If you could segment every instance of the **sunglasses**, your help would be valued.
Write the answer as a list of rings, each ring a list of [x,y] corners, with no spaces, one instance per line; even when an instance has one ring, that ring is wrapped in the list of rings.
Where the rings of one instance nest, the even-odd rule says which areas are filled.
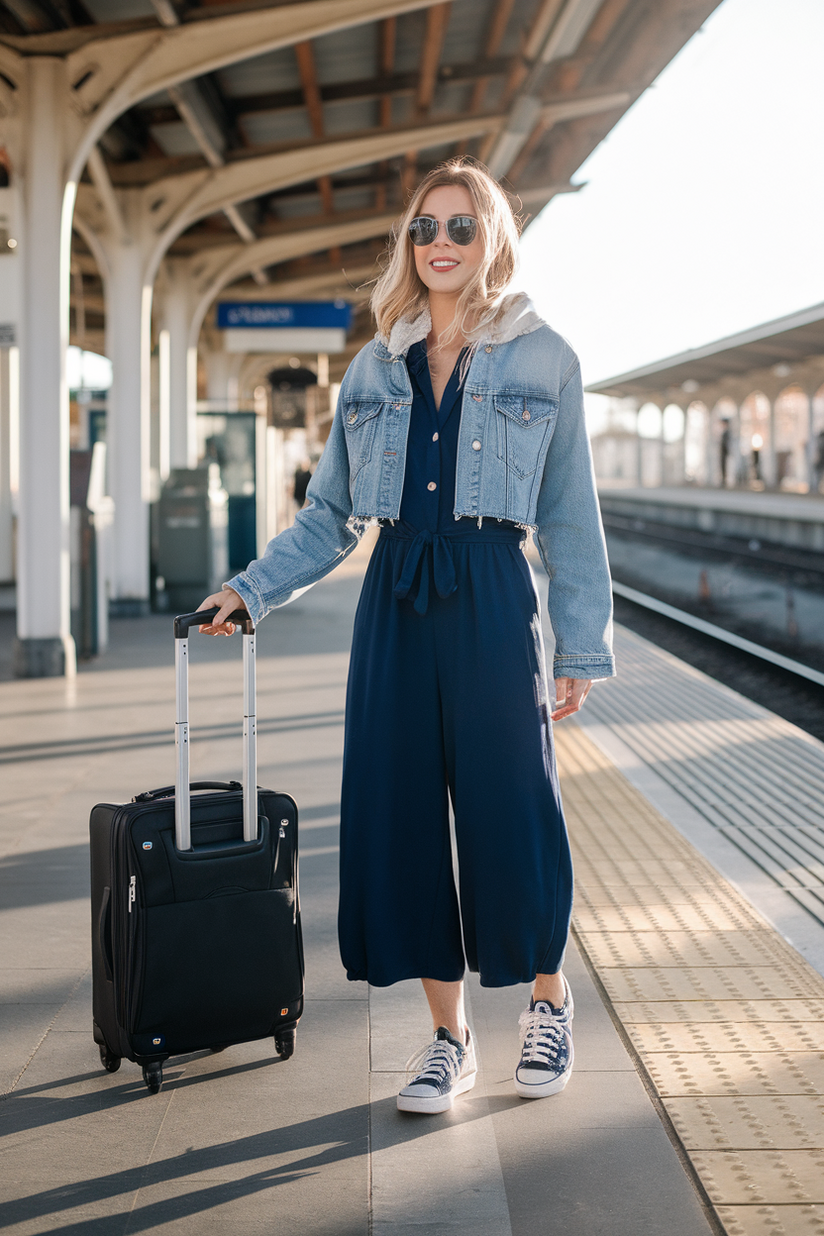
[[[441,222],[444,224],[448,238],[457,246],[469,246],[474,240],[477,233],[477,221],[473,216],[456,215],[444,221],[439,221],[429,216],[419,216],[412,220],[408,228],[408,233],[413,244],[419,248],[432,244],[437,238]]]

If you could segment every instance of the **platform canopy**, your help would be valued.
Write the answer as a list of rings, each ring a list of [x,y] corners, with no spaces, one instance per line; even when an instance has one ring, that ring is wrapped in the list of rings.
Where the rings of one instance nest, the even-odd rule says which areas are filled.
[[[824,302],[713,342],[588,386],[587,392],[610,396],[657,400],[686,395],[696,397],[707,388],[720,390],[736,384],[735,379],[755,380],[766,371],[782,382],[793,376],[793,371],[812,362],[817,374],[820,370],[819,359],[824,357]]]
[[[420,174],[448,155],[463,151],[483,158],[511,189],[527,222],[556,194],[576,189],[570,179],[591,152],[716,7],[719,0],[464,0],[306,0],[296,4],[278,0],[0,0],[0,52],[64,58],[71,66],[78,107],[86,115],[99,114],[118,93],[135,101],[113,117],[90,157],[78,194],[73,263],[72,342],[104,351],[105,306],[100,273],[87,238],[101,228],[121,189],[157,190],[158,213],[174,210],[175,226],[164,256],[183,259],[203,254],[222,272],[202,292],[293,299],[350,296],[373,275],[390,225]],[[351,343],[372,333],[363,307]],[[151,64],[152,81],[139,76]],[[233,245],[233,262],[222,261]]]

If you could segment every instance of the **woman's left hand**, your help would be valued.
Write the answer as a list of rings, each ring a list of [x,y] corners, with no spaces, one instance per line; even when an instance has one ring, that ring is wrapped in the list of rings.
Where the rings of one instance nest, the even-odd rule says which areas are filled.
[[[555,709],[550,714],[552,722],[559,721],[576,712],[580,709],[592,685],[592,680],[562,677],[555,679],[556,697]]]

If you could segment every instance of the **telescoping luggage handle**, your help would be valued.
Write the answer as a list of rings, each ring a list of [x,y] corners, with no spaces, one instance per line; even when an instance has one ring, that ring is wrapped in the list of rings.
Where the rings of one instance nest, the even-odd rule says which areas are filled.
[[[175,837],[177,850],[191,850],[191,827],[189,763],[188,668],[188,635],[190,627],[209,623],[219,612],[218,607],[178,616],[174,619],[176,687],[176,712],[175,731],[176,753],[175,812]],[[257,836],[258,814],[257,788],[255,626],[246,611],[234,611],[227,620],[239,625],[243,633],[244,718],[243,723],[243,839],[253,842]]]

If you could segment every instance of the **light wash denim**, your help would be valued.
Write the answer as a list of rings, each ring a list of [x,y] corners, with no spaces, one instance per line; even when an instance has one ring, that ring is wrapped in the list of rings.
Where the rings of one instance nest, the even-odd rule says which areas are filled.
[[[506,519],[532,531],[549,578],[548,607],[556,642],[553,676],[600,679],[615,674],[611,645],[611,586],[584,415],[579,361],[568,343],[535,315],[525,297],[516,295],[502,325],[476,347],[466,377],[461,411],[456,478],[454,518]],[[293,599],[335,568],[356,546],[370,521],[399,518],[412,393],[405,357],[410,345],[429,331],[428,313],[414,322],[399,324],[388,340],[378,338],[360,350],[344,376],[329,438],[307,491],[308,506],[298,512],[294,524],[269,542],[264,555],[228,583],[240,594],[254,621]]]

